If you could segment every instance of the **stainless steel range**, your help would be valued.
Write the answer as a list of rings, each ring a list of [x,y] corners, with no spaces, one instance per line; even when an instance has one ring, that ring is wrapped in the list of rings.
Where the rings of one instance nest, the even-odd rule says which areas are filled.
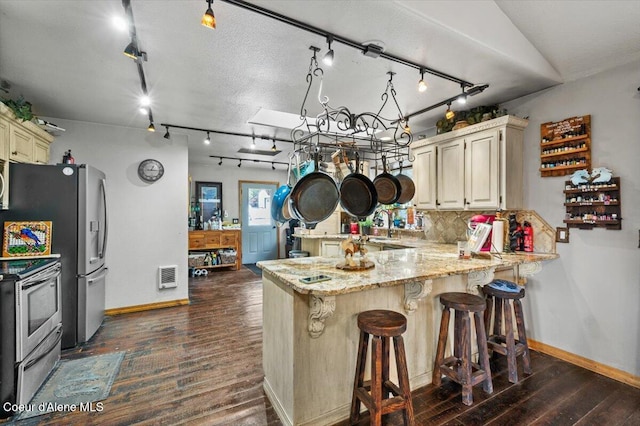
[[[60,357],[62,329],[61,288],[61,264],[56,258],[42,259],[0,261],[0,419],[13,415],[19,405],[28,403],[51,371]]]

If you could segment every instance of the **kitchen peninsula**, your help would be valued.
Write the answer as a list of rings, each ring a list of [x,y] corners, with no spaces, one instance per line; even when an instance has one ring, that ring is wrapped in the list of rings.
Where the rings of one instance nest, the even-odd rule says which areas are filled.
[[[430,383],[439,323],[440,308],[437,295],[454,290],[478,293],[478,287],[491,281],[494,276],[513,280],[532,275],[540,270],[542,261],[554,259],[557,254],[502,254],[501,258],[487,257],[459,260],[455,245],[414,241],[419,247],[368,253],[367,258],[375,263],[375,268],[361,271],[343,271],[334,267],[342,258],[322,256],[259,262],[258,266],[263,270],[263,349],[264,389],[284,425],[327,425],[348,417],[358,341],[357,314],[368,309],[390,309],[405,314],[409,320],[404,336],[411,388],[415,389]],[[328,275],[332,280],[304,285],[298,279],[321,274]],[[391,375],[395,380],[395,369],[393,365]]]

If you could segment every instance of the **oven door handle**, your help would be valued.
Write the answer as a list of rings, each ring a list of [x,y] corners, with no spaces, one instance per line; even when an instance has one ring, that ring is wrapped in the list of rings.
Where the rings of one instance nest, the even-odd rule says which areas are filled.
[[[52,271],[47,271],[45,275],[41,275],[44,271],[34,276],[21,281],[21,289],[27,289],[34,286],[41,284],[50,280],[58,277],[61,273],[61,264],[59,263],[52,268]]]
[[[47,350],[44,351],[37,357],[28,361],[24,366],[24,370],[28,369],[50,353],[53,348],[61,341],[63,330],[61,326],[57,331],[57,336],[54,342],[50,346]]]

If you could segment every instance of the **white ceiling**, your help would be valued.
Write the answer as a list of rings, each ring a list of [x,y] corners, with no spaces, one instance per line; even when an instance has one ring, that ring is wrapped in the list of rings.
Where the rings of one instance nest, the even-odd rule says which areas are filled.
[[[489,83],[487,91],[470,98],[468,107],[505,102],[542,89],[640,59],[640,1],[360,1],[272,0],[250,2],[360,43],[371,40],[382,40],[387,53],[416,62],[476,84]],[[131,0],[140,47],[149,55],[144,65],[157,132],[163,134],[160,123],[289,139],[289,130],[247,123],[261,108],[298,114],[305,94],[311,44],[327,50],[324,38],[218,0],[213,5],[217,20],[216,31],[200,26],[200,19],[207,6],[205,1],[167,1]],[[137,112],[140,83],[135,63],[121,53],[129,41],[128,33],[115,30],[110,17],[124,14],[121,1],[0,0],[0,78],[11,83],[10,98],[23,94],[40,116],[146,128],[149,121]],[[351,47],[334,43],[335,61],[333,68],[324,67],[324,91],[333,106],[345,105],[355,112],[378,111],[389,71],[393,71],[399,105],[405,116],[460,93],[458,84],[426,74],[429,89],[423,93],[417,92],[418,70],[384,59],[366,57]],[[268,157],[236,153],[239,148],[250,148],[250,138],[212,134],[212,145],[203,146],[204,133],[171,129],[172,133],[188,133],[190,156],[217,163],[209,154],[272,160]],[[410,119],[414,132],[432,127],[445,111],[445,106]],[[318,113],[315,85],[306,104],[310,116]],[[291,144],[277,144],[284,152],[274,159],[283,161]],[[258,139],[258,148],[269,150],[272,142]],[[397,116],[390,104],[385,111],[392,117]]]

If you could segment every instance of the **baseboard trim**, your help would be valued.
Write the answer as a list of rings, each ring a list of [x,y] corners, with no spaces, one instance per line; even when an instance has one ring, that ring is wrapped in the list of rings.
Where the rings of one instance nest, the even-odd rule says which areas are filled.
[[[263,384],[263,388],[272,406],[276,412],[281,422],[286,426],[293,426],[292,420],[288,416],[284,407],[276,395],[266,377],[264,377]]]
[[[534,340],[527,339],[528,344],[530,349],[546,354],[581,367],[615,380],[640,389],[640,377],[631,374],[621,370],[605,365],[589,359],[563,350]]]
[[[139,305],[118,308],[114,308],[105,310],[105,315],[117,315],[138,312],[157,309],[187,305],[189,304],[189,299],[180,299],[176,300]]]

